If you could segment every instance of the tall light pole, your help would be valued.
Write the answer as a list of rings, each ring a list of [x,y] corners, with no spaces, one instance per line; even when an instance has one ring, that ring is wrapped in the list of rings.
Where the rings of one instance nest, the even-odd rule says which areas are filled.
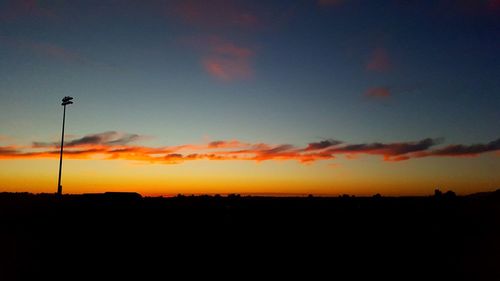
[[[63,151],[64,141],[64,135],[65,119],[66,105],[73,104],[72,99],[73,101],[73,97],[67,96],[65,96],[62,100],[62,104],[60,104],[64,107],[63,112],[62,133],[61,139],[60,154],[60,160],[58,180],[58,184],[57,195],[60,196],[62,195],[61,174],[62,168]]]

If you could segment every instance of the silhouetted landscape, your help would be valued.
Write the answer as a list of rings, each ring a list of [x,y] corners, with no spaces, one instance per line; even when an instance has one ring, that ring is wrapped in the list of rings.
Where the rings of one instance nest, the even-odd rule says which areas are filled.
[[[103,276],[100,272],[116,277],[139,273],[142,277],[153,275],[168,277],[183,274],[186,278],[198,275],[218,277],[235,277],[230,273],[237,270],[241,276],[294,276],[298,274],[329,278],[347,275],[354,277],[400,276],[401,280],[436,277],[476,280],[494,280],[499,277],[500,245],[500,190],[463,196],[437,190],[433,196],[421,197],[357,197],[346,195],[335,197],[268,197],[231,195],[225,196],[209,196],[143,197],[136,193],[111,193],[56,196],[52,194],[0,193],[1,253],[1,280]]]

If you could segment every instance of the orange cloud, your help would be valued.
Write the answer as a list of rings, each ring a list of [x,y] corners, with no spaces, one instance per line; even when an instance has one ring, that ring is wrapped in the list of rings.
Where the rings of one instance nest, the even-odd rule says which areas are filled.
[[[68,145],[64,152],[65,158],[76,159],[99,159],[114,160],[118,159],[163,164],[179,164],[187,161],[204,160],[219,160],[281,161],[294,160],[304,164],[313,163],[320,160],[332,160],[338,155],[344,155],[349,159],[356,159],[361,155],[370,155],[381,156],[384,161],[402,161],[414,158],[429,157],[433,156],[440,157],[444,156],[457,157],[469,156],[474,157],[484,153],[500,151],[500,139],[485,144],[463,145],[450,145],[442,148],[432,149],[436,145],[440,144],[441,140],[428,138],[415,142],[345,144],[339,141],[331,140],[326,140],[309,144],[303,147],[299,147],[289,144],[272,145],[264,143],[247,143],[236,140],[226,141],[222,140],[209,142],[204,144],[186,144],[174,146],[152,147],[133,145],[131,143],[142,137],[138,135],[113,132],[104,132],[104,133],[88,135],[68,141]],[[31,147],[15,146],[0,146],[0,159],[21,159],[54,158],[59,157],[59,150],[56,143],[35,142]]]
[[[0,135],[0,142],[3,141],[8,141],[12,140],[12,138],[8,136],[2,135]]]
[[[11,155],[15,156],[15,155],[19,153],[18,149],[16,147],[12,146],[0,146],[0,157],[7,157],[7,158]]]
[[[392,65],[387,51],[385,48],[377,47],[372,53],[366,65],[366,69],[370,71],[379,72],[385,72],[391,69]]]
[[[367,90],[367,91],[365,94],[365,96],[372,98],[379,99],[385,99],[390,97],[391,95],[389,88],[385,87],[375,87]]]

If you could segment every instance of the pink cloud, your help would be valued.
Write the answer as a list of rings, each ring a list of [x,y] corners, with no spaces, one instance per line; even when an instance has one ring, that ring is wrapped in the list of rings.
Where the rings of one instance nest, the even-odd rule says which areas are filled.
[[[0,36],[0,42],[8,46],[19,49],[26,50],[35,54],[61,60],[68,62],[86,63],[90,63],[90,61],[86,59],[81,55],[77,52],[73,51],[69,49],[53,43],[32,41],[30,40],[12,38],[4,36]]]
[[[182,0],[177,2],[174,9],[177,16],[181,18],[183,22],[195,27],[203,29],[238,28],[253,28],[259,25],[260,21],[257,15],[248,7],[244,6],[241,2],[225,0],[213,0],[209,1],[201,0]]]
[[[317,0],[317,4],[320,6],[335,6],[343,3],[345,1],[343,0]]]
[[[500,10],[500,0],[489,0],[487,4],[487,6],[490,11],[499,12]]]
[[[234,40],[228,39],[227,34],[235,31],[239,33],[239,38],[243,38],[247,35],[263,25],[261,17],[252,2],[224,0],[178,0],[169,5],[169,13],[173,13],[172,18],[192,28],[198,32],[204,33],[208,32],[212,35],[198,35],[197,38],[185,40],[201,53],[201,57],[200,61],[201,65],[206,72],[217,79],[223,81],[230,81],[248,79],[254,77],[254,68],[253,57],[256,55],[254,49]]]
[[[10,0],[4,5],[4,10],[0,12],[0,19],[7,20],[13,20],[17,19],[21,17],[33,17],[31,16],[40,17],[53,17],[54,15],[53,11],[45,7],[40,4],[41,1],[35,0]]]
[[[212,52],[213,52],[220,55],[230,56],[242,58],[246,58],[252,56],[253,56],[254,52],[248,48],[237,46],[234,43],[226,41],[222,41],[218,40],[217,42],[213,42],[212,45]]]
[[[263,24],[262,15],[251,2],[226,0],[213,0],[209,1],[201,0],[178,0],[169,5],[169,13],[173,13],[172,18],[192,28],[198,32],[204,33],[208,32],[212,35],[198,35],[197,38],[185,40],[190,42],[201,55],[200,63],[204,70],[209,74],[219,80],[224,81],[230,81],[248,79],[254,77],[254,66],[253,59],[255,55],[255,50],[237,41],[229,39],[227,35],[233,32],[238,32],[239,38],[243,38],[251,32],[257,31]]]
[[[392,66],[387,50],[384,48],[379,47],[374,50],[371,55],[366,65],[366,69],[370,71],[379,72],[385,72],[391,69],[393,67]]]
[[[390,97],[391,97],[391,93],[388,87],[375,87],[367,90],[367,91],[365,94],[365,96],[376,99],[386,99]]]
[[[500,0],[441,0],[437,3],[439,3],[442,10],[447,12],[456,13],[466,16],[486,16],[489,14],[495,16],[500,12]]]
[[[203,59],[203,65],[206,71],[213,76],[219,79],[228,81],[233,80],[247,79],[253,76],[253,70],[251,64],[249,60],[235,57],[229,58],[217,56],[212,56]]]
[[[28,47],[37,53],[44,55],[47,55],[51,57],[67,61],[76,62],[82,62],[84,61],[83,57],[79,54],[75,52],[57,45],[51,43],[37,42],[31,42]]]
[[[201,40],[205,49],[203,52],[202,65],[208,73],[218,79],[227,81],[247,79],[253,77],[254,72],[253,67],[253,61],[254,51],[247,47],[237,45],[230,41],[214,36],[212,37]]]

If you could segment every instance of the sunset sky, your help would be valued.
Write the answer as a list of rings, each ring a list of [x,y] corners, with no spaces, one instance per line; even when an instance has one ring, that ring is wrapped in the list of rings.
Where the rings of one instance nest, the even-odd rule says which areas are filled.
[[[56,192],[62,115],[61,99],[68,94],[76,99],[67,109],[65,158],[63,170],[63,193],[135,191],[145,195],[202,194],[227,193],[291,195],[315,194],[320,195],[356,194],[411,195],[431,194],[437,187],[463,194],[500,189],[500,0],[292,0],[270,1],[192,0],[152,1],[102,0],[72,1],[0,0],[0,191]]]

